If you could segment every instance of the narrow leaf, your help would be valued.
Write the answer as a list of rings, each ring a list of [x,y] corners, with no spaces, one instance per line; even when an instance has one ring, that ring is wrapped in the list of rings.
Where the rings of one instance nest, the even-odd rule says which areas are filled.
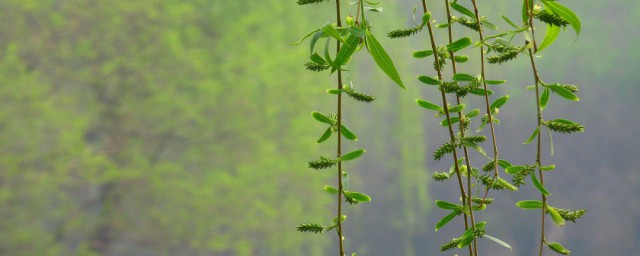
[[[343,125],[341,125],[341,133],[345,138],[349,140],[356,141],[358,140],[356,135],[352,132],[346,127]]]
[[[332,135],[332,131],[331,128],[327,128],[327,129],[317,141],[318,144],[323,142],[327,140]]]
[[[440,81],[434,78],[427,76],[417,76],[418,80],[426,84],[433,85],[439,85],[440,83]]]
[[[547,24],[547,28],[543,42],[538,46],[537,51],[538,52],[542,51],[542,50],[551,45],[555,41],[558,36],[560,31],[560,27]]]
[[[331,186],[327,185],[325,185],[323,189],[327,192],[331,194],[337,194],[338,192],[339,191],[335,188]]]
[[[455,218],[456,216],[460,214],[459,212],[455,211],[453,211],[453,212],[447,215],[440,220],[436,225],[435,230],[436,232],[443,227],[449,222]]]
[[[357,150],[346,154],[340,157],[340,161],[347,161],[356,159],[360,157],[365,152],[367,151],[363,150]]]
[[[322,31],[328,35],[336,39],[345,44],[347,44],[347,42],[345,40],[334,27],[333,24],[327,23],[326,25],[322,27]]]
[[[451,51],[456,52],[467,47],[468,46],[472,44],[471,38],[467,37],[464,37],[446,46],[448,51]]]
[[[386,74],[403,89],[405,88],[397,71],[392,61],[389,56],[384,49],[372,34],[367,33],[366,40],[366,46],[377,65],[382,69],[385,74]]]
[[[541,209],[543,205],[541,201],[535,200],[522,200],[524,201],[519,201],[517,204],[516,202],[516,206],[523,209]]]
[[[564,255],[568,255],[572,252],[569,250],[568,250],[559,243],[555,242],[546,242],[545,240],[545,242],[551,250],[557,253]]]
[[[433,50],[424,50],[422,51],[417,51],[413,52],[412,56],[415,58],[424,58],[429,56],[433,54]]]
[[[475,19],[476,18],[474,13],[465,7],[454,2],[450,3],[451,7],[455,10],[465,15]]]
[[[507,168],[506,167],[505,172],[508,174],[514,175],[519,173],[527,168],[526,166],[511,166]]]
[[[334,124],[335,122],[331,119],[324,115],[318,112],[312,112],[312,117],[318,121],[321,122],[329,124]]]
[[[542,185],[536,176],[535,173],[533,173],[530,175],[534,185],[541,193],[547,196],[550,195],[550,194],[546,188]]]
[[[545,108],[547,104],[549,99],[550,93],[549,89],[545,87],[545,88],[540,98],[540,105],[541,109],[543,109]]]
[[[507,248],[511,251],[512,251],[512,247],[507,243],[499,239],[489,235],[485,234],[484,236],[483,234],[483,238],[487,238]]]
[[[457,55],[454,57],[454,61],[458,63],[464,63],[468,61],[469,57],[466,55]]]
[[[543,0],[542,1],[547,8],[567,21],[572,27],[579,37],[581,29],[581,24],[578,16],[570,9],[562,5],[555,1]]]
[[[574,93],[567,89],[557,84],[551,84],[547,86],[555,93],[561,96],[566,99],[574,101],[580,101],[579,97],[577,97]]]
[[[316,29],[312,31],[307,34],[301,39],[298,42],[290,43],[290,45],[298,45],[304,41],[306,39],[320,30],[321,29]]]
[[[548,206],[547,209],[547,210],[551,216],[551,217],[555,224],[559,226],[563,226],[565,225],[565,221],[555,208],[553,207]]]
[[[437,207],[447,210],[462,210],[464,206],[440,200],[436,200],[435,202]]]
[[[505,96],[498,99],[491,104],[490,108],[493,112],[496,108],[499,108],[505,104],[508,100],[509,99],[509,95],[505,95]]]
[[[430,110],[434,110],[439,112],[443,112],[445,110],[440,106],[423,100],[417,99],[416,102],[422,107]]]
[[[541,128],[538,127],[525,142],[522,143],[524,144],[528,144],[532,141],[533,141],[534,137],[535,139],[539,132],[539,129]]]
[[[344,192],[345,196],[349,197],[359,202],[370,202],[372,198],[365,194],[357,192],[352,192],[346,191]]]
[[[462,73],[458,73],[453,76],[453,80],[458,81],[474,81],[476,78],[473,76],[468,74]]]
[[[506,82],[506,80],[485,80],[484,82],[488,84],[495,85],[497,85],[502,84]]]
[[[355,51],[356,51],[360,38],[352,34],[350,34],[347,38],[346,42],[348,42],[346,44],[342,45],[334,61],[334,65],[339,67],[347,63]]]

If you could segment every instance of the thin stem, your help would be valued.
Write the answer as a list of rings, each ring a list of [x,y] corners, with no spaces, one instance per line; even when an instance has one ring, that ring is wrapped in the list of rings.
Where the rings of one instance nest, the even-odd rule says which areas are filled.
[[[462,197],[463,205],[469,205],[470,213],[472,224],[475,228],[475,221],[474,221],[472,205],[470,199],[472,195],[468,195],[467,198]],[[468,172],[470,173],[471,169],[472,169],[469,156],[467,147],[463,145],[463,151]],[[457,69],[454,52],[450,51],[449,53],[451,58],[453,76],[457,73]],[[452,22],[450,7],[448,1],[449,0],[445,0],[445,3],[447,15],[447,20],[449,24]],[[474,240],[473,248],[471,244],[468,247],[470,255],[477,255],[477,245],[475,237]],[[464,122],[460,121],[459,127],[461,139],[465,137],[465,132],[463,123]],[[449,45],[453,42],[452,30],[452,26],[448,26],[448,35]],[[471,175],[467,174],[467,190],[471,194]],[[461,99],[460,95],[456,94],[456,101],[459,106],[461,103]],[[464,214],[465,220],[465,230],[468,229],[467,213]],[[462,113],[458,111],[458,116],[460,120],[462,120]],[[473,253],[475,248],[475,254]]]
[[[439,58],[431,24],[431,22],[426,22],[430,38],[430,42],[434,55],[436,70],[438,75],[439,81],[443,81],[443,77],[440,66]],[[440,86],[441,96],[446,117],[447,121],[450,125],[448,127],[450,138],[450,142],[455,145],[455,135],[453,131],[453,126],[451,120],[446,96],[441,84]],[[454,162],[454,166],[459,186],[461,197],[464,201],[466,195],[460,172],[458,161],[458,156],[457,151],[454,146],[453,152]],[[423,11],[426,15],[429,11],[425,0],[422,0]],[[465,228],[468,229],[468,224],[465,216]],[[471,225],[471,228],[474,229],[474,225]]]
[[[531,30],[532,34],[532,39],[533,49],[528,49],[530,60],[532,66],[535,83],[536,94],[536,98],[537,120],[538,130],[542,126],[543,118],[542,110],[540,104],[540,79],[534,57],[535,52],[537,52],[537,45],[535,40],[535,36],[534,32],[535,28],[533,22],[533,10],[532,6],[528,0],[526,0],[527,8],[529,15],[529,26]],[[541,231],[539,249],[539,256],[543,256],[543,252],[545,237],[545,216],[547,204],[547,199],[545,195],[541,193],[542,200],[541,225]],[[544,186],[544,178],[543,173],[541,169],[541,134],[542,133],[538,132],[537,137],[537,146],[536,163],[540,180],[541,185]]]
[[[337,216],[338,220],[338,229],[337,229],[339,244],[340,256],[344,256],[345,255],[344,251],[342,221],[342,196],[343,192],[342,169],[342,162],[338,162],[338,192],[337,196],[338,204]],[[342,136],[341,132],[342,122],[342,94],[338,94],[337,127],[338,125],[337,144],[337,158],[341,158],[342,142]],[[341,25],[341,21],[340,0],[336,0],[337,26],[340,27]],[[338,88],[340,91],[343,87],[342,84],[342,74],[341,70],[338,70]],[[337,46],[337,52],[339,52],[341,45],[339,40],[336,40]]]

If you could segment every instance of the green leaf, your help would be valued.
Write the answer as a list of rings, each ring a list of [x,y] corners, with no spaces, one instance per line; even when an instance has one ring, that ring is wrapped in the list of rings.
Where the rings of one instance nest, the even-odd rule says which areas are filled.
[[[322,27],[322,31],[328,35],[332,37],[345,44],[347,44],[347,42],[345,40],[334,27],[333,24],[327,23],[326,25]]]
[[[312,117],[320,122],[330,124],[334,124],[335,122],[326,116],[315,111],[311,113],[311,115]]]
[[[451,118],[451,123],[454,124],[459,122],[460,120],[460,118],[458,117],[451,117],[450,120]],[[447,119],[445,119],[441,121],[441,125],[446,127],[450,125]]]
[[[477,116],[480,112],[480,110],[479,109],[475,109],[471,111],[465,115],[465,116],[469,118]]]
[[[520,208],[525,209],[541,209],[543,205],[541,201],[535,200],[524,200],[519,202],[515,204]]]
[[[499,239],[489,235],[485,234],[484,236],[483,234],[483,238],[487,238],[507,248],[511,251],[512,251],[512,247],[507,243]]]
[[[360,157],[365,152],[367,151],[363,150],[355,150],[357,151],[353,151],[344,155],[339,158],[340,161],[347,161],[356,159]]]
[[[545,108],[547,104],[549,99],[550,93],[549,89],[545,87],[545,88],[540,98],[540,105],[541,109],[543,109]]]
[[[451,2],[450,4],[453,9],[461,13],[474,19],[476,18],[474,13],[465,7],[454,2]]]
[[[343,125],[341,125],[341,133],[345,138],[349,140],[356,141],[358,140],[356,135],[352,132],[346,127]]]
[[[445,110],[440,106],[423,100],[417,99],[416,102],[422,107],[426,109],[433,110],[440,112],[442,112]]]
[[[465,106],[464,104],[459,104],[461,105],[457,105],[453,107],[451,107],[448,109],[450,113],[459,112],[463,110]]]
[[[334,65],[339,67],[347,63],[355,51],[356,51],[360,38],[352,34],[350,34],[347,38],[346,42],[348,42],[346,44],[342,45],[334,61]]]
[[[544,187],[537,178],[535,174],[536,173],[533,173],[530,175],[534,185],[541,193],[547,196],[550,195],[550,194],[546,188],[544,188]]]
[[[345,191],[345,193],[344,191],[345,196],[349,197],[359,202],[370,202],[372,198],[367,195],[362,193]]]
[[[467,46],[471,45],[472,42],[470,37],[464,37],[446,46],[448,51],[451,51],[456,52],[467,47]]]
[[[325,36],[326,36],[322,30],[320,29],[318,29],[318,30],[311,39],[310,44],[310,53],[313,53],[314,51],[315,45],[319,39]]]
[[[505,96],[498,99],[491,104],[490,108],[493,112],[496,108],[499,108],[505,104],[509,98],[509,95],[505,95]]]
[[[542,50],[551,45],[555,41],[558,36],[560,31],[560,27],[547,24],[547,28],[543,42],[538,46],[537,51],[538,52],[542,51]]]
[[[453,212],[449,214],[444,217],[436,224],[435,229],[436,232],[443,227],[449,222],[455,218],[456,216],[460,214],[461,213],[457,211],[453,211]]]
[[[412,56],[415,58],[423,58],[427,57],[431,55],[433,55],[433,50],[425,50],[421,51],[417,51],[413,52]]]
[[[344,91],[340,89],[327,89],[327,93],[336,95],[341,93]]]
[[[576,33],[577,36],[579,36],[581,29],[581,24],[578,16],[570,9],[562,5],[555,1],[543,0],[542,1],[547,8],[567,21],[572,27]]]
[[[329,124],[335,124],[335,122],[333,120],[322,114],[314,111],[313,113],[312,111],[312,117],[318,121],[321,122]]]
[[[468,55],[457,55],[454,57],[454,61],[458,63],[463,63],[467,62],[469,58]]]
[[[485,80],[484,82],[488,84],[495,85],[497,85],[502,84],[506,82],[506,80]]]
[[[332,131],[331,128],[327,128],[327,129],[317,141],[318,144],[323,142],[327,140],[332,135]]]
[[[330,194],[338,194],[338,190],[335,188],[331,186],[327,185],[325,185],[323,189]]]
[[[526,166],[511,166],[507,168],[506,167],[505,172],[508,174],[514,175],[519,173],[527,168]]]
[[[551,250],[557,253],[564,255],[568,255],[570,254],[570,250],[568,250],[559,243],[555,242],[546,242],[545,240],[545,242]]]
[[[474,81],[476,78],[473,76],[468,74],[462,73],[458,73],[454,75],[453,78],[454,81]]]
[[[567,89],[557,84],[551,84],[546,86],[549,88],[555,93],[561,96],[566,99],[574,101],[580,101],[579,97],[577,97],[574,93]]]
[[[463,208],[463,206],[461,205],[455,204],[445,201],[440,200],[436,200],[435,202],[436,206],[442,209],[449,210],[462,210]]]
[[[434,78],[427,76],[417,76],[418,80],[426,84],[433,85],[439,85],[440,83],[440,81]]]
[[[565,221],[554,207],[547,206],[547,210],[551,216],[551,217],[555,224],[559,226],[563,226],[565,225]]]
[[[389,56],[384,49],[375,38],[371,33],[367,33],[366,40],[366,46],[377,65],[382,69],[385,74],[386,74],[403,89],[405,88],[397,71],[392,61]]]
[[[535,139],[539,132],[540,128],[539,126],[524,143],[523,141],[523,144],[528,144]]]
[[[427,12],[423,14],[422,19],[421,27],[422,27],[428,23],[431,18],[431,12]]]
[[[556,165],[554,164],[547,166],[541,166],[540,169],[544,171],[550,171],[555,169],[556,167]]]
[[[320,29],[316,29],[312,31],[307,34],[297,42],[291,43],[289,44],[292,45],[298,45],[304,41],[306,39],[317,32],[321,30]]]
[[[313,62],[320,64],[327,64],[327,63],[321,56],[316,53],[314,53],[310,56],[310,60]]]
[[[485,96],[485,90],[481,88],[476,88],[469,91],[472,94],[481,96]],[[487,90],[486,92],[489,96],[494,94],[495,93],[491,90]]]
[[[520,29],[520,27],[519,27],[513,22],[505,16],[503,15],[501,15],[502,19],[506,21],[508,24],[517,29]]]

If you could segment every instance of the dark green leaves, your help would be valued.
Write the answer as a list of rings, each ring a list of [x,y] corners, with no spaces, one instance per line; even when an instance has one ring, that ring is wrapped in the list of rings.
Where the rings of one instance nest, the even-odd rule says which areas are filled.
[[[318,121],[324,123],[331,124],[335,124],[335,121],[324,115],[320,113],[316,112],[312,112],[312,117]]]
[[[476,79],[477,78],[473,76],[468,74],[460,73],[458,73],[454,75],[453,78],[454,81],[475,81]]]
[[[531,175],[530,174],[533,183],[536,188],[543,194],[547,196],[550,195],[550,194],[546,188],[544,188],[544,187],[537,178],[535,174],[535,173]]]
[[[581,24],[578,16],[570,9],[562,5],[555,1],[542,0],[545,6],[554,13],[558,15],[568,22],[575,31],[578,37],[581,30]]]
[[[327,140],[332,135],[332,131],[330,126],[329,128],[327,128],[325,132],[322,135],[317,141],[318,144],[323,142]]]
[[[568,255],[570,254],[570,250],[568,250],[561,245],[560,243],[554,242],[550,242],[544,241],[550,249],[555,252],[564,255]]]
[[[433,50],[425,50],[421,51],[417,51],[413,52],[412,56],[415,58],[423,58],[427,57],[431,55],[433,55]]]
[[[369,202],[371,201],[371,197],[362,193],[356,192],[345,191],[344,194],[345,196],[350,198],[358,202]]]
[[[418,80],[426,84],[433,85],[439,85],[440,83],[440,81],[432,77],[426,76],[417,76]]]
[[[348,153],[340,157],[340,161],[348,161],[353,160],[358,158],[364,154],[365,150],[357,150]]]
[[[329,23],[322,27],[322,31],[326,34],[345,44],[347,44],[347,42],[345,40],[339,33],[335,28],[333,24],[332,24]]]
[[[440,200],[436,200],[435,202],[436,206],[442,209],[449,210],[462,210],[464,206]]]
[[[376,39],[371,33],[367,33],[366,38],[366,45],[368,50],[376,63],[384,73],[388,75],[391,80],[392,80],[401,87],[405,88],[397,71],[392,61],[389,56],[384,49]]]
[[[542,202],[537,200],[525,200],[521,201],[520,200],[517,204],[516,202],[516,206],[523,209],[541,209],[543,206]]]
[[[347,38],[345,44],[341,46],[340,50],[336,56],[335,61],[334,59],[334,64],[337,68],[347,63],[348,61],[356,50],[361,39],[361,38],[356,36],[352,34],[350,34]]]
[[[471,38],[467,37],[464,37],[446,46],[448,51],[451,51],[456,52],[467,47],[468,46],[472,44]]]
[[[574,101],[580,101],[580,100],[573,92],[559,84],[550,84],[545,86],[550,89],[555,93],[566,99]]]
[[[547,207],[547,210],[555,224],[559,226],[563,226],[565,225],[565,221],[559,213],[554,207]]]
[[[461,212],[459,211],[454,211],[444,217],[436,224],[435,229],[436,232],[443,227],[449,222],[454,219],[457,215],[461,214]]]
[[[538,52],[542,51],[542,50],[551,45],[555,41],[558,36],[560,31],[560,27],[551,25],[547,25],[547,29],[545,33],[545,36],[542,43],[538,46],[537,51]]]
[[[299,5],[304,5],[316,3],[320,3],[325,1],[327,0],[298,0],[297,3]]]
[[[456,3],[457,2],[451,2],[450,4],[453,9],[465,15],[475,19],[476,18],[474,13],[465,7]]]
[[[416,102],[422,107],[426,109],[433,110],[440,112],[444,112],[444,108],[443,108],[440,106],[424,100],[417,99]]]
[[[343,125],[341,125],[341,133],[346,139],[356,141],[358,140],[356,135],[352,132],[346,127]]]

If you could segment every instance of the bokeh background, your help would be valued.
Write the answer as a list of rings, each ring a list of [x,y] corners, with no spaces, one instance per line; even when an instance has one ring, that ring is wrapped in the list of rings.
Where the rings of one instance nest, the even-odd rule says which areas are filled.
[[[301,222],[329,222],[333,215],[333,198],[321,190],[324,184],[334,184],[333,173],[306,169],[306,161],[334,152],[331,143],[314,144],[323,130],[310,116],[311,111],[333,112],[335,99],[323,92],[334,85],[334,78],[304,70],[308,47],[287,45],[311,30],[335,19],[333,2],[299,8],[293,0],[232,1],[220,0],[0,0],[0,255],[336,255],[334,234],[298,234],[294,227]],[[558,164],[546,181],[553,203],[564,208],[588,208],[586,216],[577,223],[558,228],[547,224],[549,240],[561,242],[577,255],[624,255],[640,250],[640,178],[637,161],[640,157],[638,88],[640,60],[638,29],[640,3],[635,1],[566,2],[582,19],[583,31],[578,40],[570,29],[538,60],[544,81],[579,84],[581,103],[552,99],[545,115],[549,118],[570,118],[586,125],[585,134],[554,136],[555,156],[545,153],[544,162]],[[412,78],[419,74],[433,75],[429,62],[410,58],[410,52],[427,48],[425,35],[392,42],[384,38],[385,31],[410,25],[412,12],[418,1],[383,1],[384,13],[369,13],[376,34],[395,61],[408,90],[400,90],[382,74],[364,52],[355,57],[350,75],[358,89],[379,97],[372,105],[346,103],[345,118],[361,140],[347,145],[346,149],[365,148],[368,153],[348,167],[352,176],[351,186],[374,197],[372,202],[347,208],[346,248],[362,255],[452,255],[456,252],[438,253],[439,245],[460,233],[461,227],[455,223],[436,233],[433,225],[446,213],[432,206],[435,199],[456,200],[455,188],[429,180],[433,171],[448,169],[447,161],[433,162],[430,153],[448,139],[434,116],[415,105],[415,97],[437,101],[437,95]],[[494,88],[498,95],[510,94],[510,101],[501,110],[497,134],[502,157],[514,163],[533,163],[535,146],[522,144],[535,127],[535,110],[532,92],[524,89],[533,82],[527,59],[523,56],[508,64],[488,67],[491,79],[508,79],[508,83]],[[479,244],[485,255],[533,255],[538,241],[538,212],[521,211],[512,205],[519,200],[539,198],[536,190],[529,184],[516,193],[494,193],[498,202],[478,217],[489,222],[488,232],[514,246],[511,252],[487,240]],[[518,21],[520,4],[507,1],[481,1],[481,12],[493,18],[502,13]],[[432,3],[435,18],[442,20],[443,3]],[[462,70],[477,70],[478,63],[467,63]],[[500,27],[508,26],[501,20],[492,20]],[[345,6],[345,14],[355,11]]]

